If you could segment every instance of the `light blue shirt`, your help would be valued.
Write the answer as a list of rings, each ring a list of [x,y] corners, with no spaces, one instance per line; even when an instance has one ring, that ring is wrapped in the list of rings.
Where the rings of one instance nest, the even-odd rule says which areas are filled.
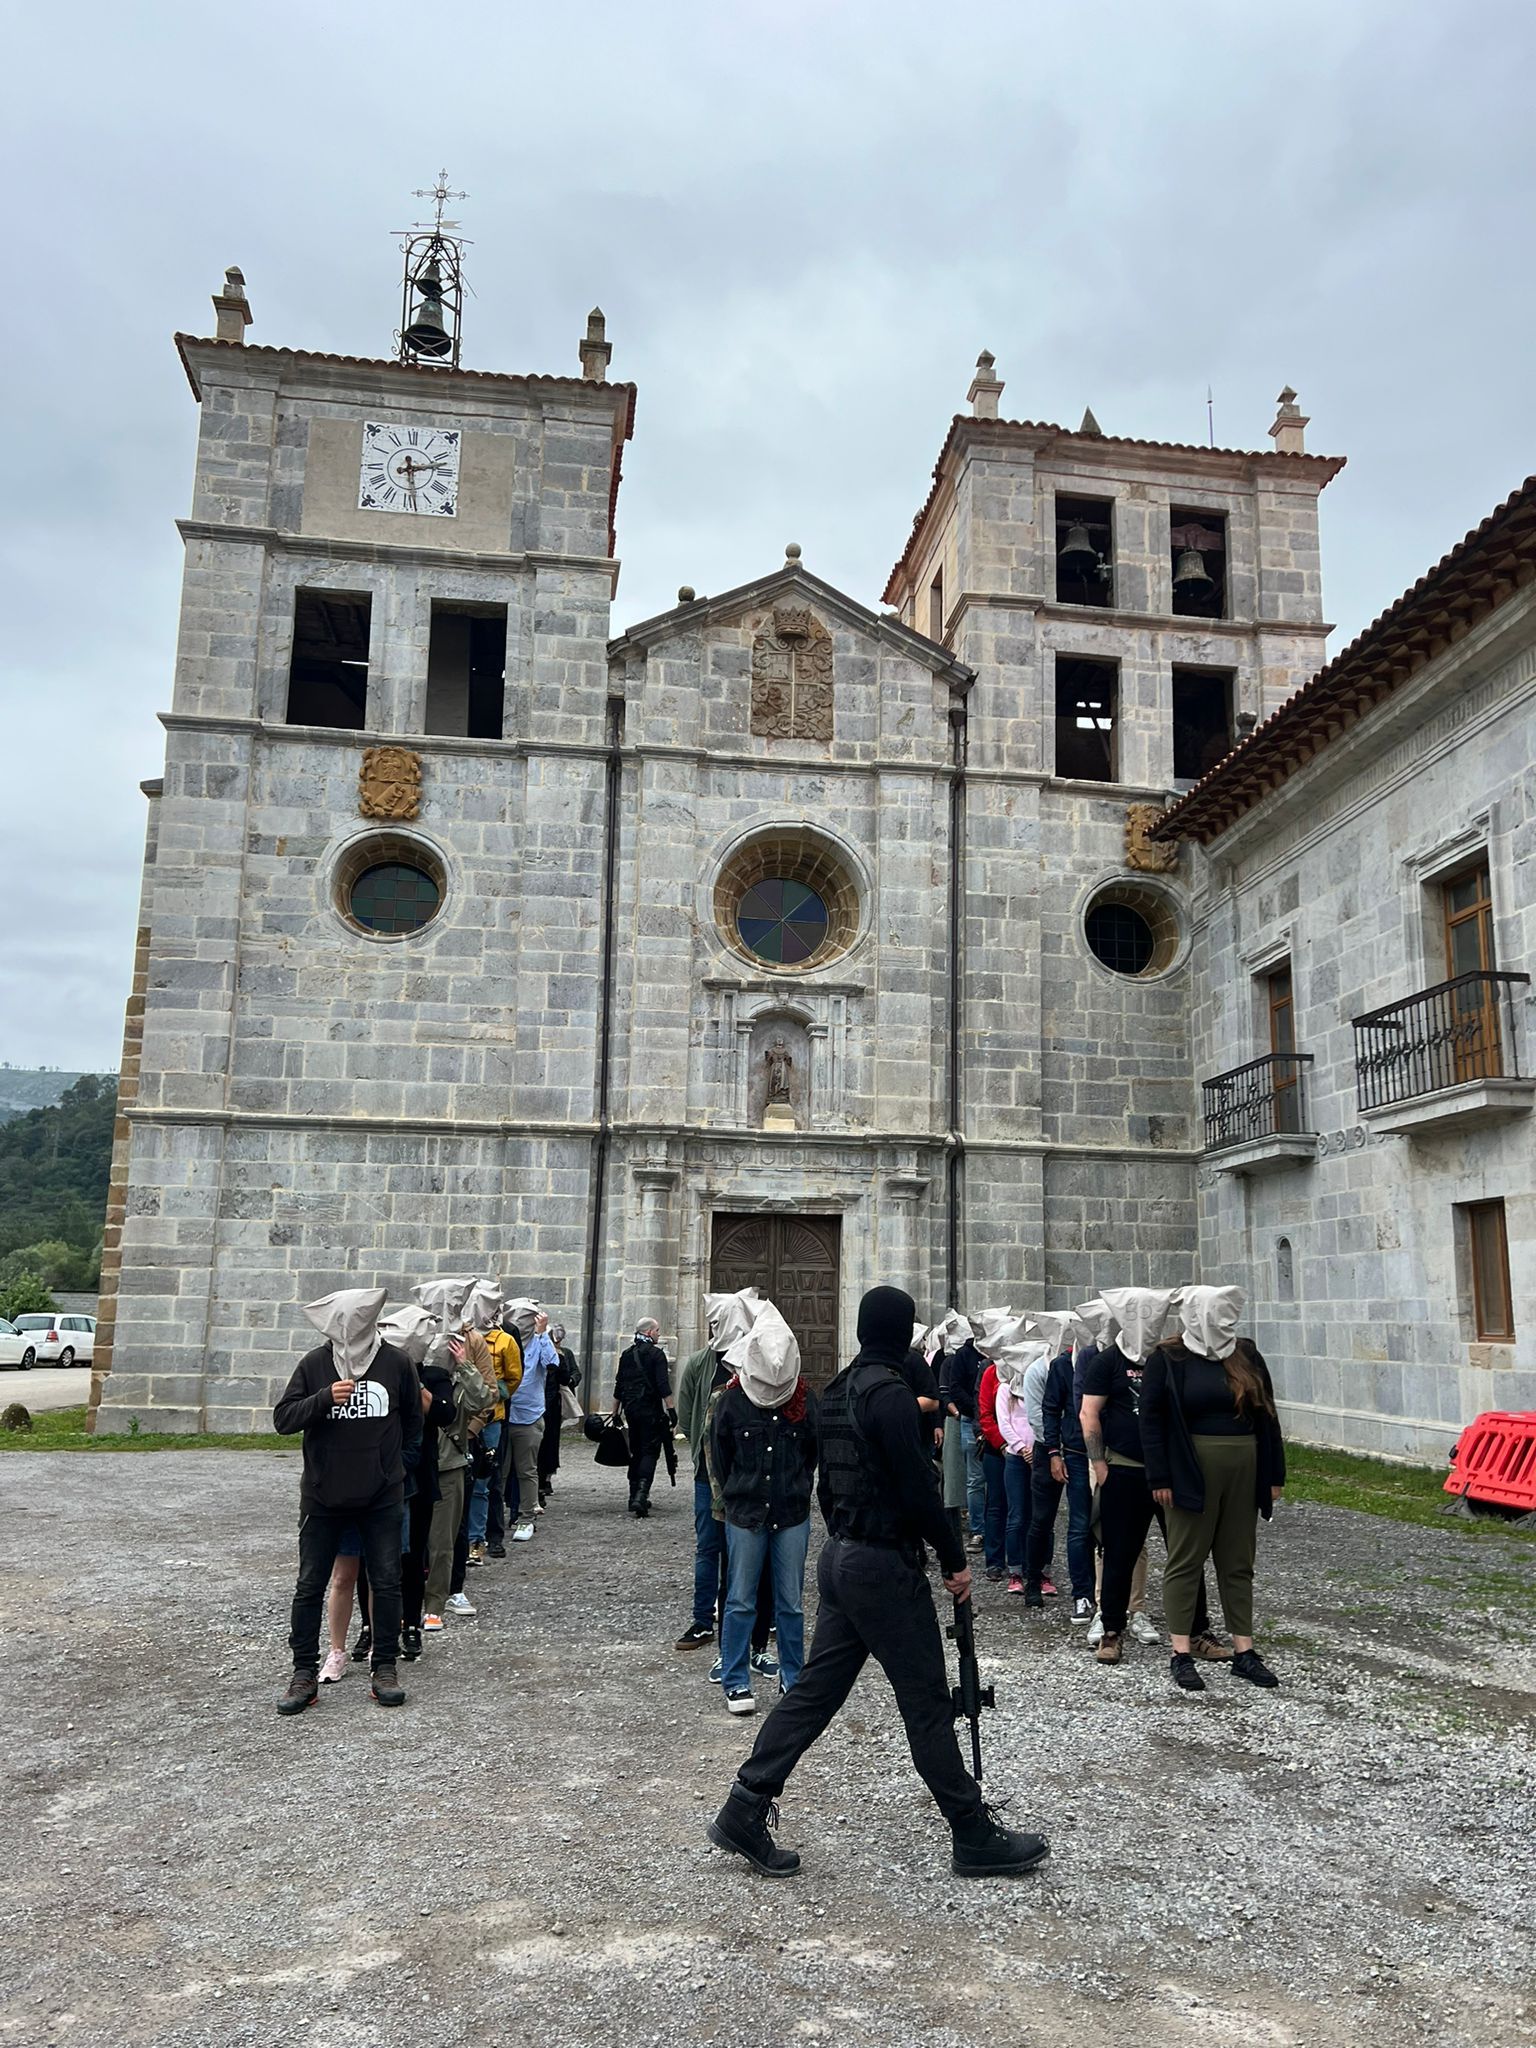
[[[544,1419],[546,1397],[545,1386],[547,1372],[559,1364],[556,1349],[547,1332],[530,1336],[522,1342],[524,1369],[522,1381],[508,1403],[507,1420],[510,1425],[528,1425]]]

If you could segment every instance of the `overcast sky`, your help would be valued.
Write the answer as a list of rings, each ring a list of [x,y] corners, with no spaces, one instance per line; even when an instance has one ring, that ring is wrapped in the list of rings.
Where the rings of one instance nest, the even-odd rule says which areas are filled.
[[[464,359],[472,368],[572,373],[587,308],[607,311],[615,375],[640,386],[620,503],[617,627],[670,605],[680,582],[715,591],[770,569],[793,537],[816,573],[876,604],[983,345],[996,354],[1007,416],[1075,423],[1090,402],[1108,433],[1202,441],[1209,382],[1219,443],[1262,448],[1282,383],[1299,388],[1313,450],[1350,458],[1323,500],[1325,583],[1336,651],[1535,467],[1532,112],[1536,8],[1511,0],[1467,10],[1421,0],[1212,0],[937,6],[890,0],[398,4],[273,0],[248,8],[84,3],[12,16],[4,186],[11,227],[3,325],[9,361],[3,537],[4,920],[0,1059],[80,1068],[117,1063],[145,813],[137,782],[159,772],[173,649],[196,417],[170,334],[212,331],[208,297],[230,262],[244,267],[260,343],[386,355],[398,312],[396,240],[441,163],[470,195],[457,209],[473,241]]]

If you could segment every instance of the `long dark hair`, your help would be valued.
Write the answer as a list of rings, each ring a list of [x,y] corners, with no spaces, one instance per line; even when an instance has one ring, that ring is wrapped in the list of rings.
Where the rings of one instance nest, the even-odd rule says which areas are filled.
[[[1256,1354],[1247,1339],[1238,1339],[1235,1349],[1227,1358],[1217,1361],[1223,1369],[1238,1414],[1275,1416],[1275,1407]],[[1167,1348],[1187,1358],[1201,1355],[1191,1351],[1183,1339],[1175,1339]]]

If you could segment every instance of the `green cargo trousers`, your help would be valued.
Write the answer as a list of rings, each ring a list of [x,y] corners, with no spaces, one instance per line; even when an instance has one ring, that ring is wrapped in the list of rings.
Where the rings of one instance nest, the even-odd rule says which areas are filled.
[[[1253,1635],[1253,1588],[1258,1512],[1255,1494],[1256,1440],[1251,1436],[1194,1436],[1192,1441],[1205,1481],[1205,1506],[1198,1514],[1171,1504],[1167,1509],[1167,1558],[1163,1581],[1163,1610],[1168,1629],[1173,1636],[1190,1635],[1206,1557],[1214,1564],[1226,1628],[1231,1635],[1249,1637]]]

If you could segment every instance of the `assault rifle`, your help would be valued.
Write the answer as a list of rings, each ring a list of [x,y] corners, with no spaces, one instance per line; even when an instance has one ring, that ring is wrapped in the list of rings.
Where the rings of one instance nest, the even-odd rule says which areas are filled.
[[[980,1782],[983,1777],[979,1726],[981,1709],[995,1707],[994,1688],[981,1684],[974,1640],[974,1622],[972,1601],[954,1600],[954,1620],[947,1633],[957,1646],[959,1682],[952,1690],[952,1706],[954,1717],[969,1721],[973,1777]]]

